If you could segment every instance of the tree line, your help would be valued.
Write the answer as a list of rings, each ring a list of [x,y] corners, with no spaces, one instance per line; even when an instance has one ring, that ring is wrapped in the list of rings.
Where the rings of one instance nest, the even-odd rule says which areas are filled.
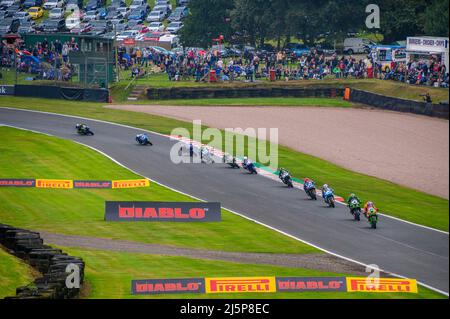
[[[211,45],[213,39],[223,35],[227,42],[245,43],[255,46],[264,44],[269,40],[274,40],[278,48],[296,38],[311,46],[319,40],[329,43],[341,40],[346,37],[349,32],[359,32],[363,31],[376,32],[383,35],[383,42],[387,44],[401,40],[405,40],[407,36],[424,35],[437,36],[448,36],[448,22],[449,0],[191,0],[189,6],[191,14],[185,21],[185,25],[181,32],[181,41],[186,46],[198,46],[207,47]],[[378,4],[380,11],[380,29],[375,30],[366,28],[366,19],[369,14],[366,10],[367,4]]]

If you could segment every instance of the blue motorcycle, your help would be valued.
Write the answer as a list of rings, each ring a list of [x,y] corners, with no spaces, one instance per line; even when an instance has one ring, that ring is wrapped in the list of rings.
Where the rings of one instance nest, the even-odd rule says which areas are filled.
[[[332,190],[326,190],[324,194],[323,193],[323,197],[325,201],[325,203],[327,203],[329,207],[334,208],[335,208],[335,199],[334,194]]]
[[[146,134],[136,135],[136,140],[139,144],[144,146],[148,145],[153,146],[149,138]]]

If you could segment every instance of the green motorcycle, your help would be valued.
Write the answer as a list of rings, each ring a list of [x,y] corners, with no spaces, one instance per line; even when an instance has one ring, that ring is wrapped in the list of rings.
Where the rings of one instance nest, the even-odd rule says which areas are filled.
[[[368,220],[370,224],[372,229],[376,229],[377,227],[378,218],[378,214],[374,211],[369,211],[368,218]]]
[[[356,199],[352,199],[350,203],[349,204],[350,213],[354,216],[354,220],[356,221],[360,221],[361,209],[361,203]]]

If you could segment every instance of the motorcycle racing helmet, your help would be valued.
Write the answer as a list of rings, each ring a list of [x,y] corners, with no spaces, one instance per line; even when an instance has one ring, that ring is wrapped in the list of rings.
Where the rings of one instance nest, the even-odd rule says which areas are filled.
[[[329,185],[328,184],[324,184],[323,187],[324,189],[328,189],[329,187]]]
[[[351,198],[353,198],[357,196],[353,193],[351,194],[350,195]]]
[[[367,204],[367,206],[372,208],[374,206],[373,202],[369,201]]]

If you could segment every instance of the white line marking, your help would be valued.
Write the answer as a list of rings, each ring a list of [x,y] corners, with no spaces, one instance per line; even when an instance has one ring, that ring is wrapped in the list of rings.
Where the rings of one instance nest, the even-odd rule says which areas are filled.
[[[171,138],[167,135],[156,132],[123,124],[110,122],[101,120],[72,115],[68,115],[49,112],[33,110],[23,109],[10,107],[6,107],[0,106],[0,109],[7,109],[17,111],[31,112],[35,113],[46,114],[56,116],[66,117],[73,118],[82,119],[106,124],[119,126],[136,130],[139,130],[151,133],[159,136]],[[386,214],[379,213],[379,215],[412,225],[433,231],[439,232],[444,234],[449,235],[449,232],[448,232],[427,226],[422,225],[389,215],[384,215]],[[347,204],[336,201],[339,203],[345,205]]]
[[[325,249],[314,244],[266,224],[247,216],[225,207],[221,208],[241,217],[270,229],[286,236],[293,239],[313,247],[326,253],[351,262],[367,267],[369,265],[364,263],[338,254]],[[132,172],[137,175],[141,176],[158,185],[178,193],[202,202],[208,202],[202,199],[178,190],[172,187],[165,185],[150,178],[142,175],[130,168],[126,166],[107,154],[89,145],[84,144],[78,141],[70,140],[71,141],[91,149],[101,154],[120,166]],[[433,287],[424,283],[417,281],[417,283],[429,289],[444,295],[448,297],[449,293]],[[2,124],[0,122],[0,126],[5,126],[22,130],[29,131],[40,134],[44,134],[51,137],[60,138],[46,133],[41,133],[36,131],[14,126]],[[380,271],[388,274],[395,277],[408,279],[407,277],[381,269],[379,269]]]

